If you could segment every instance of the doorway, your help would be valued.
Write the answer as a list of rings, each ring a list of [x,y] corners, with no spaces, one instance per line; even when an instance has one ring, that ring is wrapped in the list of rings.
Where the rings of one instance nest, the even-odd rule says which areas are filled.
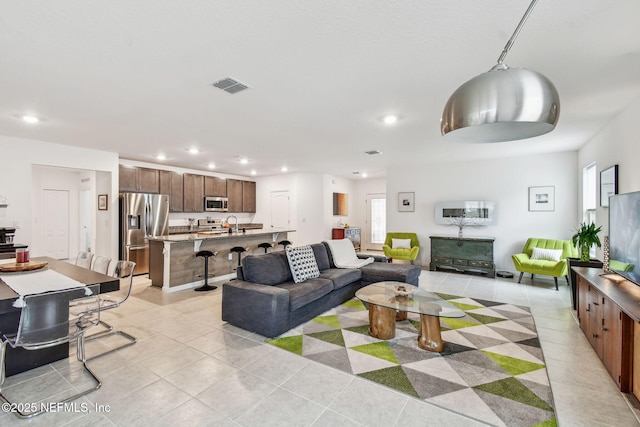
[[[386,237],[386,194],[368,194],[366,198],[366,217],[365,240],[365,250],[376,250],[381,251]]]
[[[69,191],[65,190],[51,190],[45,189],[43,192],[43,202],[42,206],[47,208],[47,212],[43,212],[42,219],[43,243],[43,249],[44,255],[56,259],[69,259],[69,202],[70,198]]]

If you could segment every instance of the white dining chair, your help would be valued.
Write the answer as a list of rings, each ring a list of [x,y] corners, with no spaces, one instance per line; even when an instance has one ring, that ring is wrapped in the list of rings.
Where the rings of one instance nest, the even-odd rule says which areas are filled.
[[[76,261],[76,265],[87,269],[91,269],[92,261],[94,256],[93,253],[87,252],[80,252],[77,256]]]
[[[112,260],[110,258],[102,256],[95,256],[91,268],[94,271],[104,274],[108,274],[109,266]]]

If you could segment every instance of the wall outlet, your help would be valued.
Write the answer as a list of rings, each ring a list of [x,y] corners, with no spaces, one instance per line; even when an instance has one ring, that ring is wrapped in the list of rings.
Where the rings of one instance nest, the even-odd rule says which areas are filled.
[[[230,252],[228,255],[228,260],[232,261],[231,260],[233,259],[233,254]]]

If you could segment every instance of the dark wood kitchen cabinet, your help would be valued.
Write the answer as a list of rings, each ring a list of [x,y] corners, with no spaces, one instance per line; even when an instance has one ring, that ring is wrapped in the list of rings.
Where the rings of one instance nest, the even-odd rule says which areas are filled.
[[[119,187],[121,192],[133,192],[152,193],[156,194],[159,193],[159,171],[154,169],[124,165],[119,165]]]
[[[184,201],[183,196],[184,192],[183,187],[183,175],[179,173],[170,171],[161,170],[159,171],[160,189],[160,193],[163,194],[169,195],[169,208],[170,212],[183,212]]]
[[[225,179],[217,177],[209,176],[204,176],[204,195],[214,197],[227,197],[227,184]]]
[[[227,179],[228,211],[238,213],[256,213],[256,183],[252,181],[246,181],[231,179]]]
[[[183,208],[183,212],[204,212],[204,176],[192,174],[185,174],[183,176],[183,200],[184,204]]]

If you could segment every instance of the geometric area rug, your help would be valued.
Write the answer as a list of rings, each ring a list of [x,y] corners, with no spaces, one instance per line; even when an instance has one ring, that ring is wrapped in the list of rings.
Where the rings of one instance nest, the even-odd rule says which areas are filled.
[[[446,345],[443,353],[434,353],[420,349],[416,343],[420,326],[419,315],[409,314],[407,320],[396,322],[396,337],[386,341],[371,337],[368,333],[369,319],[367,310],[361,301],[354,298],[283,334],[266,342],[315,361],[386,386],[438,406],[495,426],[557,426],[551,390],[543,356],[533,318],[528,307],[438,293],[436,294],[465,312],[465,318],[440,318],[442,338]]]

